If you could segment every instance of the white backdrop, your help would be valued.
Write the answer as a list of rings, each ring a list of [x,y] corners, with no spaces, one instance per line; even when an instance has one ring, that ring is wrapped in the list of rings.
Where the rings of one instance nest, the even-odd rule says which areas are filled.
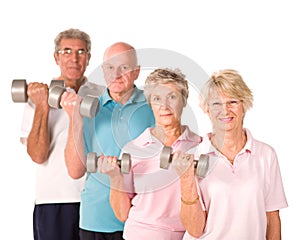
[[[54,39],[58,32],[73,27],[86,31],[92,38],[92,58],[87,71],[87,76],[100,65],[105,48],[116,41],[125,41],[138,48],[159,48],[172,50],[191,58],[209,74],[219,69],[230,68],[238,70],[254,93],[254,107],[246,116],[245,127],[249,127],[255,137],[272,145],[277,151],[289,207],[281,211],[283,239],[297,239],[298,227],[297,220],[300,213],[299,174],[298,137],[300,132],[298,115],[299,105],[299,65],[300,47],[299,26],[300,18],[297,1],[286,0],[260,1],[240,1],[226,0],[197,1],[185,0],[120,1],[58,0],[47,1],[29,0],[12,0],[0,2],[1,52],[0,64],[2,78],[1,97],[2,102],[1,135],[1,150],[2,154],[1,169],[1,203],[0,207],[1,235],[9,239],[32,239],[32,213],[34,201],[34,164],[26,155],[26,151],[19,141],[19,136],[23,105],[12,102],[10,93],[11,81],[17,78],[25,78],[28,82],[33,81],[49,82],[60,73],[53,59]],[[195,107],[194,112],[200,119],[200,134],[210,130],[207,118],[202,117],[195,98],[190,104]],[[144,82],[143,76],[139,81]]]

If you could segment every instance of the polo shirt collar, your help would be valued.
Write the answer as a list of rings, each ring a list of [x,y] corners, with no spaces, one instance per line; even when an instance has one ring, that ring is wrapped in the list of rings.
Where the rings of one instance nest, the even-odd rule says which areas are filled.
[[[134,84],[134,91],[132,95],[128,100],[125,105],[132,103],[145,101],[145,98],[142,90],[138,89]],[[104,105],[109,102],[112,101],[114,101],[109,94],[108,88],[106,86],[106,88],[103,95],[102,96],[102,105]]]
[[[187,125],[184,125],[182,126],[184,130],[183,132],[173,144],[174,145],[179,142],[182,141],[195,141],[195,142],[199,141],[199,137],[191,131]],[[162,144],[158,139],[151,134],[151,129],[154,129],[152,128],[148,128],[144,131],[146,132],[139,138],[139,143],[143,146],[145,146],[154,143],[158,143]]]
[[[205,154],[214,153],[218,154],[218,152],[211,143],[210,138],[211,140],[212,133],[208,133],[203,139],[202,143],[199,146],[198,152],[202,154]],[[247,151],[254,154],[255,150],[253,142],[253,138],[249,130],[245,128],[244,129],[247,137],[247,141],[242,151],[247,152]]]

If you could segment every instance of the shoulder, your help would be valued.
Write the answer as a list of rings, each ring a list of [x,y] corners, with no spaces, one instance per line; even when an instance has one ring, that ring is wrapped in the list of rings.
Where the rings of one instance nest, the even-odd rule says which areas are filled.
[[[87,94],[95,96],[99,96],[103,94],[106,88],[105,86],[96,84],[97,83],[90,82],[86,82],[86,84],[82,85],[79,91],[79,94],[87,95]]]
[[[253,137],[249,129],[245,129],[247,136],[247,140],[246,147],[253,152],[257,154],[260,153],[275,153],[275,149],[269,144],[263,141],[257,139]]]
[[[141,148],[148,140],[150,132],[150,127],[147,127],[142,133],[132,140],[127,143],[123,146],[122,151],[126,152],[130,152],[137,149],[137,148]]]

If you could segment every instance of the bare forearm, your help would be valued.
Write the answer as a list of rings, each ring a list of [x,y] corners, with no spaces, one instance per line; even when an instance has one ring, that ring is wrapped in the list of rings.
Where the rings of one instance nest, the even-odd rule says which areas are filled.
[[[37,163],[42,163],[46,161],[47,161],[49,155],[50,147],[50,136],[48,128],[48,123],[49,109],[44,109],[37,107],[35,111],[33,123],[30,133],[27,139],[27,151],[33,161]]]
[[[279,213],[279,211],[274,211],[272,212],[267,212],[267,228],[266,239],[269,240],[281,240],[281,223]]]
[[[86,164],[86,159],[84,149],[83,135],[82,128],[82,119],[78,119],[76,122],[76,127],[73,120],[71,119],[69,124],[68,137],[66,146],[65,151],[65,162],[70,176],[75,179],[82,177],[85,174],[86,170],[85,166]]]
[[[206,213],[202,209],[197,191],[196,184],[193,176],[183,177],[182,175],[181,180],[181,213],[180,211],[181,220],[184,226],[189,233],[191,235],[195,237],[200,237],[203,231],[205,225],[206,217]]]
[[[127,192],[125,191],[125,187],[122,175],[118,177],[110,178],[111,182],[110,198],[110,202],[116,216],[120,221],[125,222],[128,217],[129,212],[131,205],[131,201],[129,197]]]

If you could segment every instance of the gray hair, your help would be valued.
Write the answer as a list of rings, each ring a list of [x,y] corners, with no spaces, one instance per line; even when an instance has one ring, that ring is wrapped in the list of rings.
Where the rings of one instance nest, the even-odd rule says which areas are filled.
[[[90,36],[86,33],[78,29],[74,29],[73,28],[66,30],[59,33],[56,37],[54,41],[55,47],[55,52],[56,52],[60,50],[60,46],[61,40],[66,38],[69,39],[79,39],[85,42],[87,52],[91,53],[91,43]]]
[[[185,75],[177,68],[173,70],[168,68],[159,68],[150,73],[146,79],[144,89],[144,94],[146,98],[148,103],[150,104],[150,99],[154,89],[157,85],[162,84],[172,83],[178,87],[182,94],[182,98],[184,106],[186,106],[187,102],[188,94],[189,96],[188,82],[185,78]]]

